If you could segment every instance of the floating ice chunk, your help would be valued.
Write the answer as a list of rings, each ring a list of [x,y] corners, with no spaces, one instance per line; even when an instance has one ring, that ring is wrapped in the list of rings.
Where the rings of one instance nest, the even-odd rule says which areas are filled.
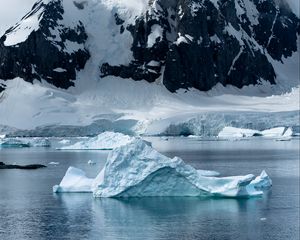
[[[231,127],[225,127],[218,135],[219,138],[226,138],[224,139],[231,138],[239,138],[248,137],[252,137],[256,135],[261,135],[260,131],[250,129],[246,129]]]
[[[270,188],[272,185],[272,181],[271,179],[265,171],[264,169],[261,174],[254,179],[251,183],[255,188],[259,189],[263,189]]]
[[[7,135],[0,135],[0,139],[4,139],[6,136]]]
[[[92,192],[91,190],[92,182],[93,184],[93,179],[87,178],[85,174],[86,173],[81,170],[70,166],[60,184],[53,187],[53,192],[57,193],[70,192]]]
[[[88,162],[89,165],[96,165],[96,163],[94,161],[90,160]]]
[[[292,128],[280,127],[269,129],[262,131],[250,129],[237,128],[233,127],[225,127],[218,135],[219,138],[229,139],[234,138],[243,138],[248,137],[261,136],[267,138],[285,138],[283,139],[290,138],[293,134]]]
[[[61,163],[57,162],[50,162],[47,164],[52,165],[59,165]]]
[[[11,138],[7,138],[9,139],[5,139],[0,143],[0,147],[5,148],[25,148],[30,147],[30,143],[28,141],[20,140],[22,139]]]
[[[120,146],[125,145],[134,140],[134,137],[130,137],[130,136],[119,133],[109,132],[105,132],[95,137],[91,138],[90,138],[86,140],[75,143],[74,145],[66,146],[60,148],[58,149],[65,150],[110,150]]]
[[[287,135],[286,135],[287,137],[290,132],[291,132],[290,137],[292,134],[292,130],[288,130],[284,127],[278,127],[276,128],[268,129],[261,132],[264,137],[273,138],[282,137],[287,131]]]
[[[157,196],[209,196],[232,197],[244,197],[261,195],[263,193],[255,189],[250,183],[255,179],[254,175],[221,178],[213,177],[208,177],[201,175],[201,172],[186,164],[178,157],[171,159],[161,154],[146,144],[141,140],[136,140],[124,146],[115,149],[109,154],[106,165],[95,180],[92,188],[95,197],[134,197]]]
[[[183,162],[180,158],[176,157],[172,159],[161,154],[155,150],[145,142],[139,139],[137,139],[127,144],[115,149],[110,153],[105,166],[95,179],[91,179],[87,178],[84,172],[78,169],[69,168],[60,185],[53,188],[53,192],[93,192],[94,197],[133,197],[166,196],[207,196],[230,197],[246,197],[263,195],[263,192],[258,188],[271,186],[269,176],[264,172],[257,178],[252,174],[244,176],[226,177],[211,177],[219,174],[217,172],[201,170],[197,170]]]

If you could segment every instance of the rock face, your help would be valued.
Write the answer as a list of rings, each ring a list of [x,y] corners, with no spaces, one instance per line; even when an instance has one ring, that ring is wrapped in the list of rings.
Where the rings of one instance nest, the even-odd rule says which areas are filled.
[[[266,80],[275,85],[276,76],[272,65],[267,58],[268,54],[276,60],[291,56],[293,52],[297,51],[297,31],[299,34],[299,20],[282,1],[277,5],[275,1],[243,0],[221,0],[217,1],[203,0],[187,0],[169,1],[159,0],[154,2],[152,6],[144,16],[139,17],[134,25],[127,26],[127,30],[131,32],[134,40],[132,47],[134,61],[128,66],[111,66],[104,64],[101,69],[104,76],[109,75],[121,76],[126,78],[130,77],[136,80],[146,79],[151,82],[156,80],[163,73],[163,84],[171,91],[175,91],[181,88],[194,88],[205,91],[209,90],[218,83],[225,85],[230,84],[240,88],[246,85],[257,84],[262,80]]]
[[[172,93],[181,88],[194,88],[205,91],[209,90],[218,83],[225,85],[230,84],[240,88],[246,85],[259,84],[263,79],[275,85],[276,75],[270,60],[280,61],[297,51],[297,36],[300,32],[299,20],[282,0],[150,0],[143,14],[137,14],[134,23],[119,15],[117,11],[111,11],[113,25],[119,27],[119,32],[111,34],[125,34],[129,32],[132,38],[131,43],[132,58],[129,62],[115,65],[113,60],[105,62],[99,61],[101,77],[114,76],[125,78],[130,78],[137,81],[144,80],[150,82],[161,81]],[[35,79],[43,79],[57,87],[66,88],[76,85],[76,71],[84,68],[87,61],[94,53],[95,49],[87,47],[89,36],[80,14],[74,15],[72,19],[73,23],[71,27],[65,23],[64,14],[63,0],[41,0],[36,3],[31,12],[24,17],[17,25],[7,31],[0,41],[0,79],[6,80],[20,77],[27,81],[31,82]],[[28,23],[34,29],[23,41],[14,42],[18,35],[24,35]],[[76,8],[90,15],[85,9],[89,2],[76,0],[74,4]],[[0,91],[6,87],[0,84]],[[101,40],[101,36],[96,36],[96,40]],[[98,0],[103,5],[104,1]]]
[[[39,1],[34,5],[32,9],[18,24],[6,31],[5,35],[0,40],[0,57],[1,61],[0,70],[0,79],[12,79],[17,77],[21,77],[26,81],[31,82],[35,79],[39,80],[43,79],[57,87],[63,88],[67,88],[75,85],[72,80],[76,80],[76,71],[83,68],[90,55],[85,49],[83,44],[87,39],[84,27],[79,20],[74,28],[66,28],[59,22],[63,19],[62,15],[64,11],[60,0],[53,0],[51,1]],[[35,29],[28,33],[28,29]]]
[[[23,166],[12,164],[14,165],[7,165],[2,162],[0,162],[0,169],[16,169],[29,170],[33,170],[42,168],[46,168],[46,166],[38,164],[27,165]]]

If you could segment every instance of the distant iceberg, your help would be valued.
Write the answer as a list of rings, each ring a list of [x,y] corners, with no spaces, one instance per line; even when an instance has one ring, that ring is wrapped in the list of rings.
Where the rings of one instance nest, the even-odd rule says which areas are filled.
[[[5,148],[18,148],[37,147],[51,147],[51,141],[46,138],[5,138],[5,137],[0,140],[0,147]]]
[[[251,137],[260,136],[267,138],[291,138],[293,134],[293,132],[291,128],[285,127],[280,127],[269,129],[262,131],[250,129],[237,128],[233,127],[224,127],[223,129],[218,135],[219,138],[227,139],[238,138],[247,138]]]
[[[137,139],[127,144],[115,149],[110,153],[105,166],[95,179],[87,178],[84,172],[71,167],[67,172],[62,181],[59,185],[53,187],[53,192],[92,192],[95,197],[115,197],[119,198],[124,197],[184,196],[235,197],[244,197],[259,196],[263,194],[262,190],[267,184],[270,188],[272,184],[271,180],[264,171],[261,176],[255,178],[252,174],[244,176],[224,177],[214,177],[219,173],[210,171],[197,170],[191,166],[184,163],[182,159],[176,157],[172,159],[161,154],[155,150],[145,142],[139,139]]]
[[[73,145],[65,146],[59,148],[57,149],[64,150],[111,150],[115,148],[120,146],[125,145],[133,141],[135,138],[121,133],[109,132],[105,132],[103,133],[98,135],[98,136],[81,141],[74,144]]]
[[[20,140],[22,139],[8,138],[9,139],[4,138],[0,143],[0,147],[5,148],[25,148],[30,147],[30,143],[28,141]]]

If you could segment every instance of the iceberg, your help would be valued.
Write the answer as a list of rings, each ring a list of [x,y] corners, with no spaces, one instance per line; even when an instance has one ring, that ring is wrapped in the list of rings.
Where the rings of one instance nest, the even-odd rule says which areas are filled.
[[[121,133],[109,132],[105,132],[103,133],[98,135],[98,136],[81,141],[76,143],[72,145],[60,147],[62,148],[57,148],[57,149],[62,150],[111,150],[117,147],[128,144],[129,143],[135,139],[135,138]]]
[[[225,127],[218,135],[219,138],[226,138],[224,139],[231,138],[236,138],[251,137],[259,135],[261,135],[260,131],[249,129],[238,128],[232,127]]]
[[[16,148],[35,147],[49,147],[51,146],[51,142],[46,138],[45,139],[41,138],[32,138],[34,139],[28,138],[3,138],[0,143],[0,147],[7,148]]]
[[[28,141],[24,141],[19,139],[11,138],[4,138],[0,143],[0,147],[5,148],[25,148],[30,147],[30,143]]]
[[[53,192],[89,192],[93,193],[94,197],[112,197],[116,198],[129,197],[172,197],[186,196],[193,197],[247,197],[258,196],[263,195],[262,186],[271,186],[271,180],[264,171],[258,178],[251,174],[244,176],[222,177],[216,177],[219,173],[211,171],[198,170],[187,164],[181,159],[177,157],[169,158],[163,155],[154,149],[145,142],[139,139],[137,139],[127,144],[117,148],[110,152],[105,166],[95,179],[87,178],[84,172],[78,169],[72,167],[68,170],[61,183],[53,188]]]
[[[85,172],[77,168],[71,167],[69,167],[63,179],[59,185],[53,187],[53,191],[57,193],[70,192],[80,192],[82,193],[87,192],[91,192],[92,190],[91,189],[94,179],[87,178]]]
[[[267,138],[281,138],[286,139],[291,138],[293,134],[293,130],[289,127],[280,127],[269,129],[262,131],[250,129],[237,128],[233,127],[224,127],[223,129],[218,135],[219,138],[227,139],[238,138],[245,138],[261,136]]]

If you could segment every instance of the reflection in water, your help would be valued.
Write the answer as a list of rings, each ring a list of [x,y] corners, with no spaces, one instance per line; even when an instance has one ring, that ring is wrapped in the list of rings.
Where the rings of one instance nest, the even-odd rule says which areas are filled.
[[[171,139],[164,142],[158,141],[153,143],[159,150],[172,156],[178,155],[188,163],[197,168],[219,171],[225,175],[235,175],[252,173],[258,175],[262,169],[266,169],[273,181],[273,188],[261,198],[245,199],[172,198],[98,199],[94,199],[91,194],[52,194],[52,186],[60,182],[67,169],[70,165],[85,170],[89,177],[95,177],[105,163],[107,152],[91,151],[64,152],[51,149],[1,149],[0,154],[1,161],[8,163],[16,162],[20,165],[34,163],[47,164],[53,160],[61,163],[57,166],[49,166],[45,169],[34,171],[0,170],[0,239],[7,240],[31,239],[36,240],[83,239],[110,240],[127,239],[131,240],[142,239],[248,239],[278,240],[285,239],[299,239],[299,140],[293,140],[289,142],[278,142],[265,140],[241,142],[206,142],[184,139]],[[90,160],[96,162],[96,166],[91,166],[86,163]]]
[[[98,237],[102,239],[179,239],[185,236],[195,237],[199,238],[204,237],[211,231],[212,234],[216,231],[224,230],[224,236],[230,232],[236,234],[231,237],[239,237],[242,232],[246,232],[248,236],[256,237],[257,231],[257,226],[253,223],[253,219],[257,219],[257,202],[262,200],[261,198],[245,199],[221,199],[199,198],[169,198],[165,197],[157,198],[136,198],[114,199],[104,198],[91,200],[91,195],[87,194],[64,194],[54,196],[61,200],[66,209],[65,213],[70,221],[74,222],[78,220],[79,227],[89,229],[89,237]],[[244,218],[248,224],[241,225],[240,217]],[[217,229],[213,222],[217,219],[220,225]],[[92,213],[86,210],[90,203]],[[238,232],[237,226],[240,230]]]

